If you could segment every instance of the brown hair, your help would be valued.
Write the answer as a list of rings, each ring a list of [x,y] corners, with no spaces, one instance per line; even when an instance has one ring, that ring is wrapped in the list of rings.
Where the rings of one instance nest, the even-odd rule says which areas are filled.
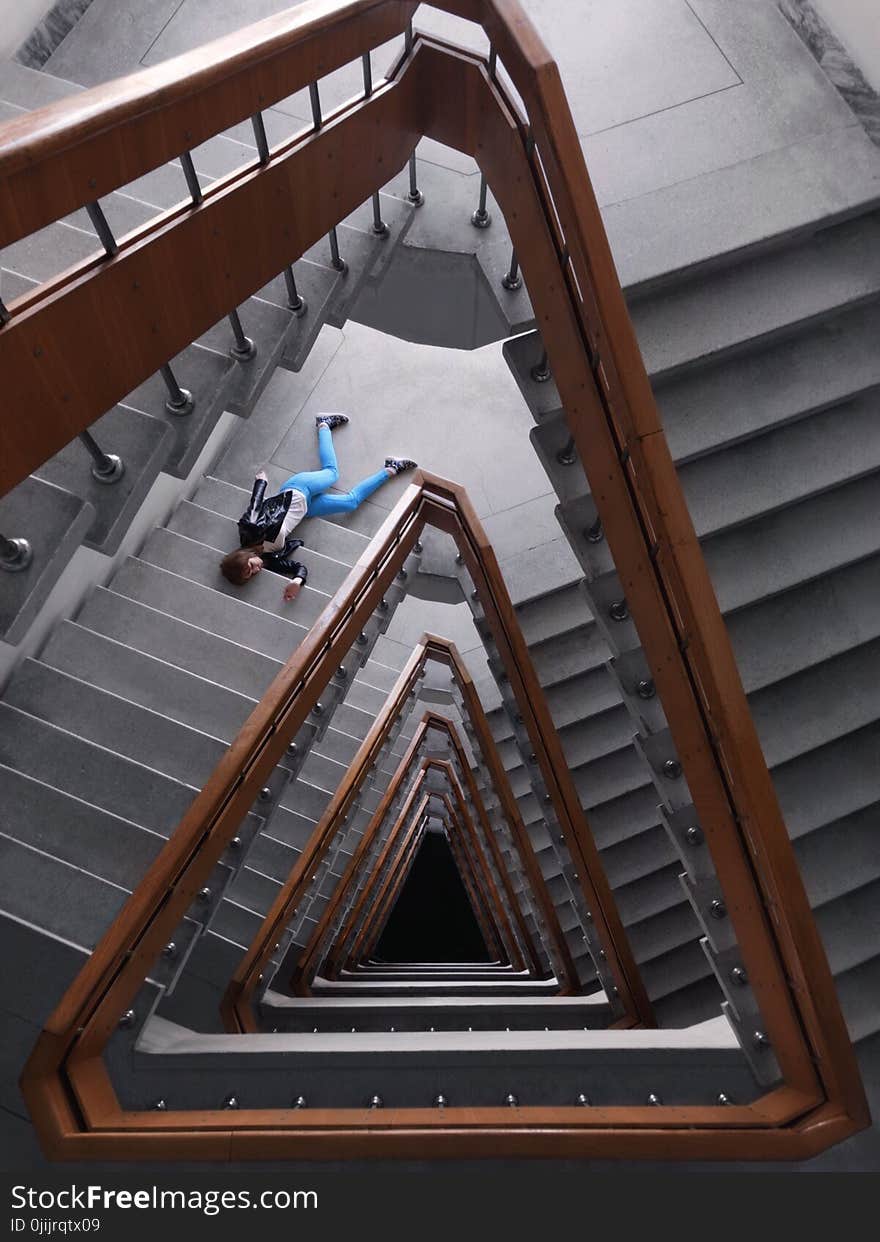
[[[248,581],[250,576],[247,572],[248,563],[251,557],[256,556],[262,557],[262,544],[239,548],[224,556],[220,563],[221,572],[228,581],[235,585],[239,586]]]

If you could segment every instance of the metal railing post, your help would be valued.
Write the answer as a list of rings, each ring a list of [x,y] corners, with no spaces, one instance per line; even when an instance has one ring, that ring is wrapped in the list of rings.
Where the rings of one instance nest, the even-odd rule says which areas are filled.
[[[179,385],[169,364],[165,363],[160,368],[160,372],[168,392],[168,397],[165,404],[168,411],[176,415],[181,416],[190,414],[194,408],[195,403],[191,392]]]
[[[86,205],[88,215],[98,237],[108,256],[114,256],[118,250],[118,245],[102,208],[99,203],[95,201]]]
[[[380,195],[377,190],[372,196],[372,207],[373,213],[372,232],[377,236],[385,238],[389,236],[388,226],[383,221],[381,217],[381,208]],[[371,53],[368,51],[362,54],[362,59],[364,90],[364,99],[371,98],[372,92]]]
[[[254,357],[257,351],[254,341],[245,334],[243,328],[238,310],[234,309],[228,314],[228,319],[232,328],[235,343],[230,349],[231,356],[240,361],[245,361]]]
[[[479,201],[478,207],[472,214],[471,221],[474,226],[481,229],[487,228],[491,223],[491,216],[487,209],[487,181],[485,174],[481,174],[480,182]]]
[[[519,289],[522,284],[522,278],[519,271],[518,261],[515,249],[512,249],[509,269],[502,278],[501,283],[504,288],[509,291],[514,291]]]
[[[91,469],[92,476],[99,482],[107,484],[115,483],[124,475],[125,469],[124,463],[118,455],[105,453],[99,446],[90,432],[86,430],[80,433],[78,438],[93,459]]]
[[[1,327],[10,320],[10,312],[1,297],[0,299],[0,327]]]
[[[0,533],[0,570],[8,572],[18,572],[27,568],[31,563],[33,555],[32,547],[26,538],[8,538]]]
[[[302,317],[307,312],[307,302],[300,294],[297,288],[295,277],[292,265],[288,265],[283,274],[287,290],[288,302],[289,307],[297,317]]]
[[[260,164],[264,166],[268,164],[270,160],[270,154],[263,116],[261,112],[257,112],[252,116],[251,121],[258,153],[259,160]]]
[[[537,383],[544,383],[549,381],[552,375],[549,365],[548,353],[545,347],[538,362],[531,368],[530,373],[532,380]]]
[[[190,152],[186,151],[180,155],[180,159],[186,181],[192,200],[193,205],[197,206],[202,202],[203,198],[201,187]]]

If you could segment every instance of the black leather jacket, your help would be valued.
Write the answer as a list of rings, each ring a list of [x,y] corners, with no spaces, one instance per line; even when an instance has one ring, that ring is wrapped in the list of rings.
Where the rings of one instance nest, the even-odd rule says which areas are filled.
[[[292,494],[289,489],[268,497],[265,496],[267,484],[265,479],[257,478],[254,483],[249,507],[239,520],[238,525],[241,547],[255,546],[263,541],[271,542],[276,539],[291,502]]]

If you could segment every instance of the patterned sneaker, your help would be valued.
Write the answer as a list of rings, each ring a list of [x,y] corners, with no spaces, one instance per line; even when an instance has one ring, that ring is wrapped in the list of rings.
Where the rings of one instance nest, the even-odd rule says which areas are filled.
[[[347,415],[337,414],[324,414],[316,416],[316,428],[319,428],[322,424],[333,430],[348,423],[349,419]]]
[[[386,468],[392,468],[397,474],[417,468],[417,463],[410,459],[399,457],[386,457],[384,464]]]

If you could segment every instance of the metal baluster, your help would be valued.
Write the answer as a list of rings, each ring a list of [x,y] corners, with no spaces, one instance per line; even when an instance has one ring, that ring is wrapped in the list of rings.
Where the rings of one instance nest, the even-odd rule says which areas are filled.
[[[329,236],[329,240],[331,255],[331,265],[338,271],[344,274],[349,270],[346,261],[340,258],[337,231],[335,225],[330,231]]]
[[[313,121],[315,129],[318,130],[322,127],[322,113],[318,85],[317,81],[309,84],[309,91]]]
[[[307,303],[298,292],[292,266],[288,264],[283,273],[287,289],[289,307],[297,317],[301,317],[306,313]],[[271,158],[264,121],[261,112],[257,112],[251,117],[260,163],[263,167],[268,164]],[[234,350],[235,357],[245,357],[252,356],[253,350],[250,354],[240,355]],[[235,331],[235,323],[232,330]]]
[[[227,315],[233,332],[235,342],[230,351],[231,355],[239,361],[245,361],[254,357],[257,351],[253,340],[245,335],[238,310],[234,309]]]
[[[417,182],[416,161],[415,151],[414,150],[409,159],[409,191],[406,197],[409,202],[416,207],[420,207],[424,202],[424,195],[418,188]]]
[[[574,438],[570,436],[565,445],[556,455],[557,462],[562,465],[569,465],[574,464],[577,459]]]
[[[203,201],[203,196],[201,188],[191,155],[188,151],[181,154],[180,159],[184,174],[191,197],[194,206],[198,206]]]
[[[509,269],[503,277],[501,282],[503,287],[509,291],[514,291],[519,289],[522,284],[522,278],[520,274],[516,252],[514,247],[511,252],[511,259]]]
[[[96,233],[108,256],[114,256],[119,249],[112,231],[100,204],[97,201],[86,205],[86,209]]]
[[[309,85],[309,90],[314,127],[316,131],[321,129],[323,122],[318,83],[314,82]],[[331,255],[331,265],[338,271],[344,274],[348,269],[347,263],[340,258],[338,243],[337,230],[335,226],[329,232],[329,239]]]
[[[533,381],[539,383],[544,383],[549,381],[551,377],[548,355],[546,348],[544,348],[540,360],[531,369],[530,374]]]
[[[83,431],[78,437],[93,459],[91,470],[92,476],[99,482],[109,484],[117,482],[123,475],[125,471],[124,461],[117,455],[103,452],[89,431]]]
[[[268,164],[270,160],[270,154],[264,121],[261,112],[257,112],[252,116],[251,121],[258,153],[260,164],[264,166]]]
[[[307,302],[299,293],[297,288],[292,264],[287,266],[283,273],[287,290],[288,302],[289,307],[297,317],[302,317],[307,312]]]
[[[487,197],[487,180],[484,174],[481,174],[480,182],[479,203],[478,208],[472,213],[471,220],[473,226],[482,229],[488,228],[491,223],[491,216],[486,207]]]
[[[8,572],[16,572],[26,569],[31,563],[33,554],[31,546],[25,538],[8,538],[0,533],[0,570]]]
[[[10,320],[10,313],[1,297],[0,300],[0,326],[2,326]]]
[[[418,190],[415,151],[409,159],[409,191],[407,198],[410,203],[417,207],[424,203],[424,195]],[[408,56],[412,51],[414,40],[412,21],[410,18],[405,30],[405,51]]]
[[[194,399],[190,391],[179,385],[169,364],[164,364],[160,368],[160,372],[169,394],[165,404],[168,411],[179,416],[189,415],[194,408]]]
[[[381,207],[379,191],[372,195],[373,218],[372,231],[376,236],[384,238],[390,236],[388,227],[381,218]],[[364,90],[365,99],[369,98],[372,93],[371,55],[369,51],[362,55]]]

